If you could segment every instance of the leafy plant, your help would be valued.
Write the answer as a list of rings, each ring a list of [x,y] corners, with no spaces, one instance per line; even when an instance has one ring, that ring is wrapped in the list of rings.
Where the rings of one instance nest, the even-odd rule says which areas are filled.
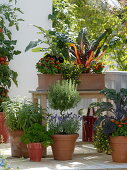
[[[31,41],[26,48],[25,51],[29,51],[27,50],[32,49],[33,52],[44,52],[48,53],[53,56],[60,57],[60,56],[63,57],[68,58],[69,54],[68,56],[68,45],[66,43],[67,41],[72,42],[68,37],[66,34],[57,32],[56,31],[55,29],[46,30],[41,27],[40,27],[33,25],[40,30],[39,34],[42,34],[44,36],[45,40],[43,41],[39,39],[35,41]],[[47,46],[45,47],[41,47],[33,48],[39,45],[41,44],[45,44]]]
[[[66,80],[61,81],[63,82],[57,81],[55,85],[51,85],[49,88],[48,95],[49,103],[50,107],[56,110],[60,110],[60,114],[62,115],[64,113],[62,112],[72,108],[76,106],[80,99],[79,94],[76,89],[75,84],[71,82],[71,79],[70,81]]]
[[[124,125],[118,125],[121,124],[121,123],[126,124],[127,110],[127,89],[121,88],[120,91],[117,92],[117,91],[113,89],[109,89],[107,88],[101,91],[101,93],[105,95],[108,100],[109,100],[110,98],[111,102],[95,102],[91,104],[90,103],[90,107],[97,107],[96,114],[99,117],[97,121],[96,122],[95,127],[99,126],[100,124],[102,125],[103,133],[107,135],[114,135],[112,134],[124,135],[122,134],[126,135],[126,126]],[[120,132],[118,127],[122,126]],[[103,114],[104,111],[104,113],[107,112],[111,114]],[[114,122],[118,122],[118,124],[117,126]],[[124,130],[124,134],[123,132]]]
[[[9,64],[10,60],[12,60],[15,54],[16,55],[17,55],[21,53],[20,51],[15,49],[15,48],[17,41],[12,39],[12,34],[8,27],[10,27],[14,26],[18,31],[19,29],[19,25],[17,24],[21,21],[23,21],[23,19],[19,18],[17,18],[17,11],[18,13],[22,13],[22,12],[19,7],[18,9],[15,5],[16,5],[16,0],[14,6],[13,0],[8,0],[7,2],[9,3],[5,4],[0,3],[0,88],[4,89],[4,91],[8,91],[8,90],[11,86],[12,80],[17,86],[17,72],[14,71],[10,69]],[[6,94],[6,97],[1,95],[0,98],[1,99],[0,104],[0,108],[1,106],[1,102],[5,101],[7,96]],[[1,111],[3,111],[2,109],[1,107]]]
[[[63,0],[61,4],[61,0],[53,0],[53,13],[49,15],[49,19],[51,19],[53,23],[53,27],[57,30],[55,31],[67,33],[72,37],[73,37],[78,34],[78,33],[84,26],[87,28],[88,32],[88,37],[91,42],[95,39],[97,39],[98,35],[108,28],[112,28],[112,32],[111,37],[115,36],[120,38],[120,40],[117,44],[115,48],[110,47],[108,51],[107,49],[107,55],[105,55],[102,59],[103,62],[111,69],[116,69],[124,71],[127,69],[126,66],[126,57],[127,59],[126,50],[127,52],[126,45],[126,38],[127,34],[126,27],[127,9],[125,1],[122,5],[123,1],[119,1],[119,2],[115,4],[115,6],[110,5],[110,0],[109,2],[100,0],[84,0],[86,1],[78,0]],[[109,43],[109,39],[107,39],[106,43]]]
[[[49,129],[55,134],[72,134],[77,133],[78,129],[79,131],[80,123],[79,116],[71,113],[65,112],[63,112],[76,106],[79,101],[80,98],[75,86],[75,84],[70,80],[71,81],[65,80],[61,81],[63,82],[58,81],[55,85],[51,85],[49,89],[48,96],[49,101],[49,105],[52,109],[59,110],[60,112],[60,114],[56,114],[51,116],[49,120]]]
[[[2,103],[2,106],[5,113],[6,121],[7,125],[10,130],[24,130],[29,127],[30,127],[35,123],[39,123],[41,124],[42,119],[44,119],[45,112],[44,111],[41,107],[35,104],[34,104],[27,100],[23,99],[15,98],[16,99],[9,100],[5,102]]]
[[[98,126],[97,128],[96,126],[96,132],[94,136],[94,142],[93,143],[98,152],[105,152],[106,154],[110,154],[111,152],[111,148],[110,148],[108,136],[103,133],[103,131],[102,127]]]
[[[35,104],[29,101],[27,101],[23,103],[21,109],[19,111],[18,122],[19,120],[20,128],[22,128],[24,130],[27,128],[31,127],[34,123],[42,124],[42,120],[44,120],[46,115],[46,110],[41,108],[41,106],[37,104]]]
[[[88,40],[86,36],[87,34],[87,29],[85,28],[83,28],[79,33],[77,40],[77,44],[71,43],[69,43],[70,49],[70,55],[76,59],[75,64],[83,65],[84,68],[90,68],[90,64],[94,61],[96,63],[98,62],[105,53],[108,46],[104,44],[107,38],[111,32],[111,29],[107,29],[97,40],[94,40],[91,44]],[[94,69],[93,72],[95,71]]]
[[[51,144],[52,142],[51,136],[51,132],[50,131],[46,131],[46,127],[41,125],[37,123],[33,124],[32,126],[25,130],[25,131],[21,138],[21,141],[26,144],[31,143],[41,143],[45,146],[47,146]]]

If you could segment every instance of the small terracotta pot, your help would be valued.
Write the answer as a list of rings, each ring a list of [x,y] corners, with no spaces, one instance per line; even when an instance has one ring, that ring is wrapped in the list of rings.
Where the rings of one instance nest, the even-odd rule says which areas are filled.
[[[32,161],[36,162],[40,162],[42,157],[43,151],[43,147],[41,143],[29,143],[27,146],[30,159]]]
[[[22,143],[20,139],[23,134],[23,131],[21,130],[14,130],[16,131],[11,131],[9,132],[10,134],[11,150],[12,157],[21,157],[28,158],[28,154],[27,145],[23,143]]]
[[[64,160],[62,161],[68,160],[72,160],[73,155],[75,146],[76,140],[77,139],[79,135],[77,134],[73,134],[71,135],[53,135],[52,137],[53,141],[52,148],[53,155],[55,160]]]
[[[5,124],[5,119],[4,112],[0,112],[0,143],[7,143],[9,138],[9,133],[6,125]]]
[[[123,163],[127,163],[127,137],[125,136],[120,136],[112,137],[111,135],[110,139],[110,143],[112,151],[112,160],[115,162]]]

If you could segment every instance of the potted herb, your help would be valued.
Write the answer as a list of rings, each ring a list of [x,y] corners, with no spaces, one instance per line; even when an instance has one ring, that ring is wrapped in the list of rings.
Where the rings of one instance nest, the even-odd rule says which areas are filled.
[[[101,91],[101,93],[105,95],[108,100],[111,100],[108,102],[97,102],[90,104],[90,107],[97,107],[97,109],[96,113],[98,116],[98,118],[96,122],[95,123],[95,127],[101,126],[102,128],[102,132],[110,138],[109,140],[112,152],[112,160],[116,162],[127,162],[127,152],[126,148],[127,142],[127,89],[122,88],[117,92],[116,90],[112,89],[107,89],[107,88]]]
[[[48,146],[52,143],[51,134],[51,132],[46,130],[46,127],[41,125],[37,123],[34,124],[30,127],[24,131],[24,133],[21,138],[21,141],[26,144],[27,144],[28,151],[29,155],[31,161],[38,162],[42,161],[41,160],[43,151],[45,146],[47,147]]]
[[[81,116],[66,112],[64,112],[76,106],[80,99],[79,95],[76,89],[75,84],[70,81],[69,82],[66,80],[64,80],[61,82],[58,81],[55,85],[51,85],[49,89],[48,95],[49,105],[52,108],[60,111],[59,113],[51,116],[49,120],[48,125],[49,129],[51,130],[53,134],[52,136],[53,142],[52,147],[53,155],[55,160],[68,160],[72,159],[73,154],[76,140],[78,138],[78,134],[77,134],[80,127],[80,117]]]
[[[7,127],[8,127],[11,139],[11,148],[12,156],[15,157],[28,157],[28,154],[26,145],[21,142],[20,138],[26,128],[31,127],[34,123],[38,123],[41,124],[42,120],[43,119],[44,119],[43,115],[45,114],[44,110],[38,105],[34,104],[31,102],[25,99],[13,98],[15,99],[9,100],[7,101],[2,103],[2,106],[5,113]]]

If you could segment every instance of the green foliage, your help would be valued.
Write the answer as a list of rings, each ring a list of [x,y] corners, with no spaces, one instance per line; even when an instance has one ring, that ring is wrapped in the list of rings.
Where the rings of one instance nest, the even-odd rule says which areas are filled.
[[[90,107],[97,107],[96,114],[99,117],[95,124],[96,127],[100,125],[101,124],[103,129],[103,133],[107,135],[110,135],[116,132],[117,134],[120,134],[115,131],[117,131],[117,126],[113,122],[117,121],[120,122],[124,120],[127,116],[127,89],[121,88],[120,91],[117,92],[117,91],[113,89],[109,89],[106,88],[100,92],[105,95],[105,97],[109,100],[110,98],[110,102],[95,102],[91,104],[90,103]],[[108,111],[110,114],[111,115],[107,114]],[[123,130],[125,130],[124,127],[123,125]],[[120,133],[122,134],[122,129]],[[106,113],[104,112],[107,111]]]
[[[127,136],[127,121],[122,121],[118,122],[112,122],[115,123],[115,127],[116,129],[112,134],[112,136]]]
[[[17,29],[15,30],[19,30],[19,25],[17,24],[21,21],[24,21],[20,18],[17,18],[17,13],[22,13],[22,12],[19,7],[18,9],[16,6],[16,0],[15,1],[11,0],[7,0],[5,4],[1,3],[0,4],[0,88],[4,88],[5,92],[6,91],[11,87],[12,80],[17,86],[17,72],[14,71],[10,69],[9,64],[10,60],[12,60],[15,54],[16,55],[17,55],[21,53],[20,51],[15,49],[15,48],[17,41],[12,39],[12,34],[9,28],[13,26]],[[2,96],[0,93],[0,108],[2,112],[3,110],[1,107],[1,102],[6,101],[7,94],[6,96]],[[15,2],[15,6],[14,4],[13,2]]]
[[[72,108],[76,106],[80,99],[79,94],[76,89],[75,84],[71,82],[71,79],[70,81],[66,80],[61,81],[63,82],[58,81],[55,85],[51,85],[49,89],[48,94],[49,103],[50,107],[56,110],[60,110],[60,111],[62,115],[62,112]]]
[[[12,79],[13,81],[17,86],[17,79],[16,81],[17,76],[17,72],[14,72],[14,71],[10,69],[8,65],[0,64],[0,86],[5,88],[6,89],[10,88],[11,87],[11,83]]]
[[[53,26],[57,31],[61,32],[65,32],[73,37],[78,34],[78,33],[81,29],[82,28],[87,27],[88,31],[88,36],[91,41],[97,38],[100,33],[109,28],[111,28],[113,32],[112,33],[112,37],[116,36],[120,38],[114,49],[114,45],[110,46],[110,50],[106,51],[109,53],[105,56],[104,63],[110,67],[112,69],[116,68],[119,70],[123,70],[121,71],[127,70],[126,66],[127,54],[126,56],[127,47],[126,43],[127,43],[126,39],[127,33],[126,26],[127,10],[127,6],[121,5],[121,7],[119,8],[112,8],[106,1],[98,0],[93,0],[95,1],[89,0],[63,0],[61,3],[61,0],[53,0],[53,14],[48,16],[50,20],[51,18],[53,22]],[[107,39],[106,43],[109,43],[109,39]]]
[[[79,77],[82,71],[82,67],[78,65],[76,65],[72,63],[63,63],[62,66],[62,75],[65,80],[70,80],[75,83],[78,84],[79,82]]]
[[[79,115],[71,113],[66,113],[66,114],[62,116],[58,116],[57,114],[51,116],[48,122],[48,126],[52,133],[55,134],[74,134],[78,133],[79,128],[80,130],[81,122],[81,117]]]
[[[7,126],[8,126],[10,130],[23,130],[27,128],[32,126],[35,123],[39,123],[41,124],[42,119],[44,119],[45,112],[44,111],[40,106],[34,104],[27,100],[23,99],[15,98],[16,99],[9,100],[5,102],[2,103],[2,107],[4,112],[5,112]]]
[[[96,126],[96,132],[94,136],[94,143],[93,143],[98,152],[105,152],[106,154],[110,154],[111,153],[111,149],[109,144],[109,140],[108,136],[103,133],[103,131],[102,127],[98,126],[97,128]]]
[[[53,56],[58,56],[56,57],[62,56],[63,58],[63,56],[67,58],[68,56],[68,47],[66,43],[68,41],[70,42],[67,35],[66,35],[62,33],[56,32],[56,30],[54,29],[46,30],[41,27],[40,27],[34,25],[38,30],[39,28],[39,34],[43,34],[41,35],[46,39],[43,41],[39,39],[35,41],[31,41],[26,48],[25,51],[29,51],[27,50],[32,49],[33,52],[44,52],[48,53]],[[41,44],[45,44],[45,47],[41,47],[33,48],[39,45]]]
[[[26,144],[31,143],[41,143],[45,146],[47,146],[51,144],[52,142],[51,136],[51,132],[50,131],[46,131],[46,127],[36,123],[32,125],[32,126],[25,130],[25,131],[21,138],[21,141]]]
[[[30,127],[35,123],[37,123],[42,124],[42,120],[45,120],[46,112],[46,110],[42,109],[40,105],[34,104],[31,102],[27,102],[29,101],[25,102],[24,102],[21,109],[20,110],[19,114],[18,119],[20,125],[20,129],[21,128],[24,130]]]

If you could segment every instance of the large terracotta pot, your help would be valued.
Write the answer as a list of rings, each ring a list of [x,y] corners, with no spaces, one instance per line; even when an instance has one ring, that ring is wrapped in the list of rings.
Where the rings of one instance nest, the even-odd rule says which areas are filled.
[[[85,74],[81,74],[79,78],[79,82],[80,82],[77,88],[79,90],[101,90],[105,88],[105,75],[103,74],[91,74],[83,73]],[[57,80],[61,80],[63,79],[61,74],[53,74],[55,75],[47,74],[38,74],[38,85],[37,90],[47,90],[49,89],[49,85],[51,84],[55,84]]]
[[[53,141],[52,148],[53,155],[55,160],[64,160],[62,161],[68,160],[72,160],[73,155],[75,146],[76,140],[77,139],[79,135],[78,134],[74,134],[72,135],[53,135],[52,137]]]
[[[110,143],[112,151],[112,160],[115,162],[123,163],[127,163],[127,137],[125,136],[118,136],[114,137],[110,137]]]
[[[11,151],[12,157],[21,157],[28,158],[28,154],[27,145],[21,142],[21,139],[20,139],[23,134],[23,131],[21,130],[17,130],[13,131],[10,131],[10,137],[11,147]]]
[[[7,127],[5,124],[5,119],[4,112],[0,112],[0,143],[7,143],[9,138],[9,135]]]
[[[43,151],[43,147],[41,143],[29,143],[27,146],[30,159],[32,161],[36,162],[40,162],[42,157]]]

